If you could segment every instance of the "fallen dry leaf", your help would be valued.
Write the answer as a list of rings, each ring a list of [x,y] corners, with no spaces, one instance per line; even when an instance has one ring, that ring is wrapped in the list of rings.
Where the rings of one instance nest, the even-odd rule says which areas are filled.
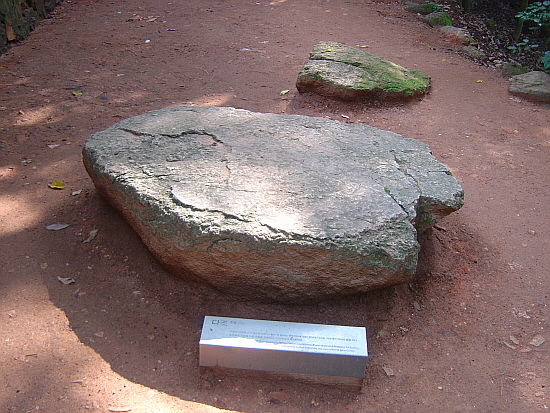
[[[541,345],[546,341],[540,334],[536,334],[531,340],[529,343],[529,344],[534,346],[537,347]]]
[[[66,277],[63,277],[57,276],[57,279],[62,283],[66,285],[67,285],[77,282],[74,279]]]
[[[98,229],[94,229],[88,233],[88,235],[86,239],[81,242],[83,243],[87,243],[92,241],[97,235],[99,230]]]
[[[51,224],[46,226],[45,229],[47,230],[56,231],[67,228],[69,225],[70,224],[60,223],[54,223],[56,224]]]
[[[506,345],[508,347],[512,349],[516,349],[517,348],[516,346],[511,344],[506,341],[501,342]]]
[[[395,376],[395,374],[393,370],[389,367],[387,367],[383,366],[382,368],[388,377],[389,376]]]

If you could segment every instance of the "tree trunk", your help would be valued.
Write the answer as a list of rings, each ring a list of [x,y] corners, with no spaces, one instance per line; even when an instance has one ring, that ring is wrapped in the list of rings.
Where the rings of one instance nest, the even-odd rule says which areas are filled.
[[[514,41],[517,42],[519,39],[521,35],[523,27],[523,20],[519,19],[516,25],[516,27],[512,36]],[[521,0],[520,9],[519,11],[521,12],[525,11],[529,4],[529,0]]]

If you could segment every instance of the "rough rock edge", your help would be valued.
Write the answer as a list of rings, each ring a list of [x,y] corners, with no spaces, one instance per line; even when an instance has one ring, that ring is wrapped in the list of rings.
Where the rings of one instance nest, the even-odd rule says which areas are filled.
[[[173,186],[170,182],[159,183],[147,191],[138,192],[132,182],[139,180],[152,180],[156,182],[170,177],[152,171],[145,166],[136,172],[119,163],[116,167],[97,161],[101,154],[96,153],[87,143],[83,151],[85,165],[97,188],[127,219],[151,250],[168,269],[178,274],[207,281],[194,273],[193,268],[185,267],[185,255],[194,253],[195,249],[207,240],[211,242],[213,234],[217,240],[204,252],[199,252],[198,262],[212,260],[214,244],[222,242],[222,248],[239,248],[246,236],[248,245],[256,245],[258,251],[265,247],[265,240],[271,241],[270,252],[280,259],[288,252],[299,255],[303,244],[310,250],[312,240],[320,247],[321,267],[311,269],[312,275],[293,291],[276,279],[255,281],[243,286],[230,277],[216,287],[247,298],[274,299],[279,301],[296,302],[333,295],[348,294],[410,281],[415,272],[418,249],[416,237],[398,241],[407,243],[407,249],[395,245],[399,251],[408,251],[407,255],[398,259],[390,258],[392,247],[387,239],[395,240],[382,227],[371,233],[357,234],[367,243],[363,246],[380,260],[380,275],[365,281],[365,274],[352,269],[361,267],[364,257],[357,249],[357,235],[348,239],[345,235],[336,240],[318,239],[314,240],[310,237],[294,237],[290,234],[253,222],[244,222],[251,227],[247,234],[232,232],[232,227],[235,217],[218,210],[203,210],[183,207],[174,209]],[[419,218],[424,212],[430,224],[439,218],[438,214],[461,208],[463,193],[455,194],[443,203],[434,201],[427,192],[420,197]],[[318,291],[310,294],[307,286],[329,276],[337,281],[339,274],[347,277],[350,271],[356,272],[361,284],[351,282],[334,291],[328,287],[323,295]],[[127,119],[98,134],[108,134],[111,143],[125,138],[123,134],[139,137],[156,137],[159,133],[151,134],[129,127]],[[343,271],[340,264],[331,265],[330,252],[334,248],[340,251],[349,251],[349,263]],[[207,114],[221,108],[207,108],[190,107],[186,109]],[[337,124],[341,122],[290,115],[294,118],[306,118],[312,122],[326,122]],[[136,118],[153,117],[169,110],[149,112]],[[178,258],[166,261],[162,259],[166,254],[176,256],[183,254],[183,259]],[[409,225],[406,220],[399,219],[398,225]],[[413,169],[407,175],[416,179]],[[396,159],[397,163],[406,163],[406,159]],[[436,172],[448,173],[446,167]],[[176,217],[177,228],[174,228],[174,213]],[[423,223],[413,219],[418,227]],[[243,113],[249,111],[229,109]],[[399,206],[406,212],[406,205]],[[180,136],[178,132],[168,136]],[[151,235],[151,227],[157,232]],[[252,260],[257,258],[252,251]],[[298,285],[305,280],[297,280]],[[173,107],[172,111],[182,110]]]
[[[532,71],[526,73],[512,76],[510,80],[509,92],[515,95],[531,101],[545,103],[550,103],[550,75],[541,71]]]

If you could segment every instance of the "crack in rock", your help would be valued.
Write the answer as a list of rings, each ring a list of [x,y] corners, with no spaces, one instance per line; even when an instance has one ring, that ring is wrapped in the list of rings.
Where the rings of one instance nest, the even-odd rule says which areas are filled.
[[[233,108],[205,107],[182,107],[162,110],[128,119],[88,138],[83,151],[85,167],[97,188],[128,220],[160,262],[178,274],[203,279],[217,288],[243,297],[298,302],[363,291],[409,282],[415,273],[419,248],[417,234],[463,204],[463,190],[445,166],[437,162],[426,145],[390,132],[363,125],[351,125],[326,119],[292,115],[261,114]]]

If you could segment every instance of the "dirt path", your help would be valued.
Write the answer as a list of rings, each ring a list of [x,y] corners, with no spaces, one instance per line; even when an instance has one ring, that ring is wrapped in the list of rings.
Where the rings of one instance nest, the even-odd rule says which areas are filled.
[[[241,412],[537,412],[550,408],[549,386],[550,222],[548,179],[550,175],[550,108],[514,99],[507,92],[508,83],[498,71],[478,66],[457,53],[458,49],[394,2],[317,0],[233,1],[67,1],[26,40],[0,59],[0,365],[0,412],[70,412],[99,411],[163,412],[235,410]],[[437,158],[448,165],[466,190],[466,205],[425,236],[418,284],[303,307],[236,302],[203,286],[175,279],[162,270],[127,224],[97,195],[81,164],[81,147],[87,136],[121,119],[147,111],[184,103],[238,107],[260,112],[297,113],[377,126],[429,144]],[[204,314],[304,322],[368,326],[371,359],[364,388],[358,393],[315,385],[208,376],[198,372],[198,339]],[[407,67],[418,68],[433,77],[433,91],[423,101],[400,107],[381,107],[338,103],[313,96],[299,96],[294,87],[296,76],[313,45],[322,39],[367,47],[368,51]],[[62,179],[68,186],[62,190],[49,190],[47,183]],[[57,231],[44,230],[51,223],[69,223],[70,227]],[[93,242],[81,243],[91,230],[100,230]],[[76,279],[75,284],[63,285],[56,277]]]

